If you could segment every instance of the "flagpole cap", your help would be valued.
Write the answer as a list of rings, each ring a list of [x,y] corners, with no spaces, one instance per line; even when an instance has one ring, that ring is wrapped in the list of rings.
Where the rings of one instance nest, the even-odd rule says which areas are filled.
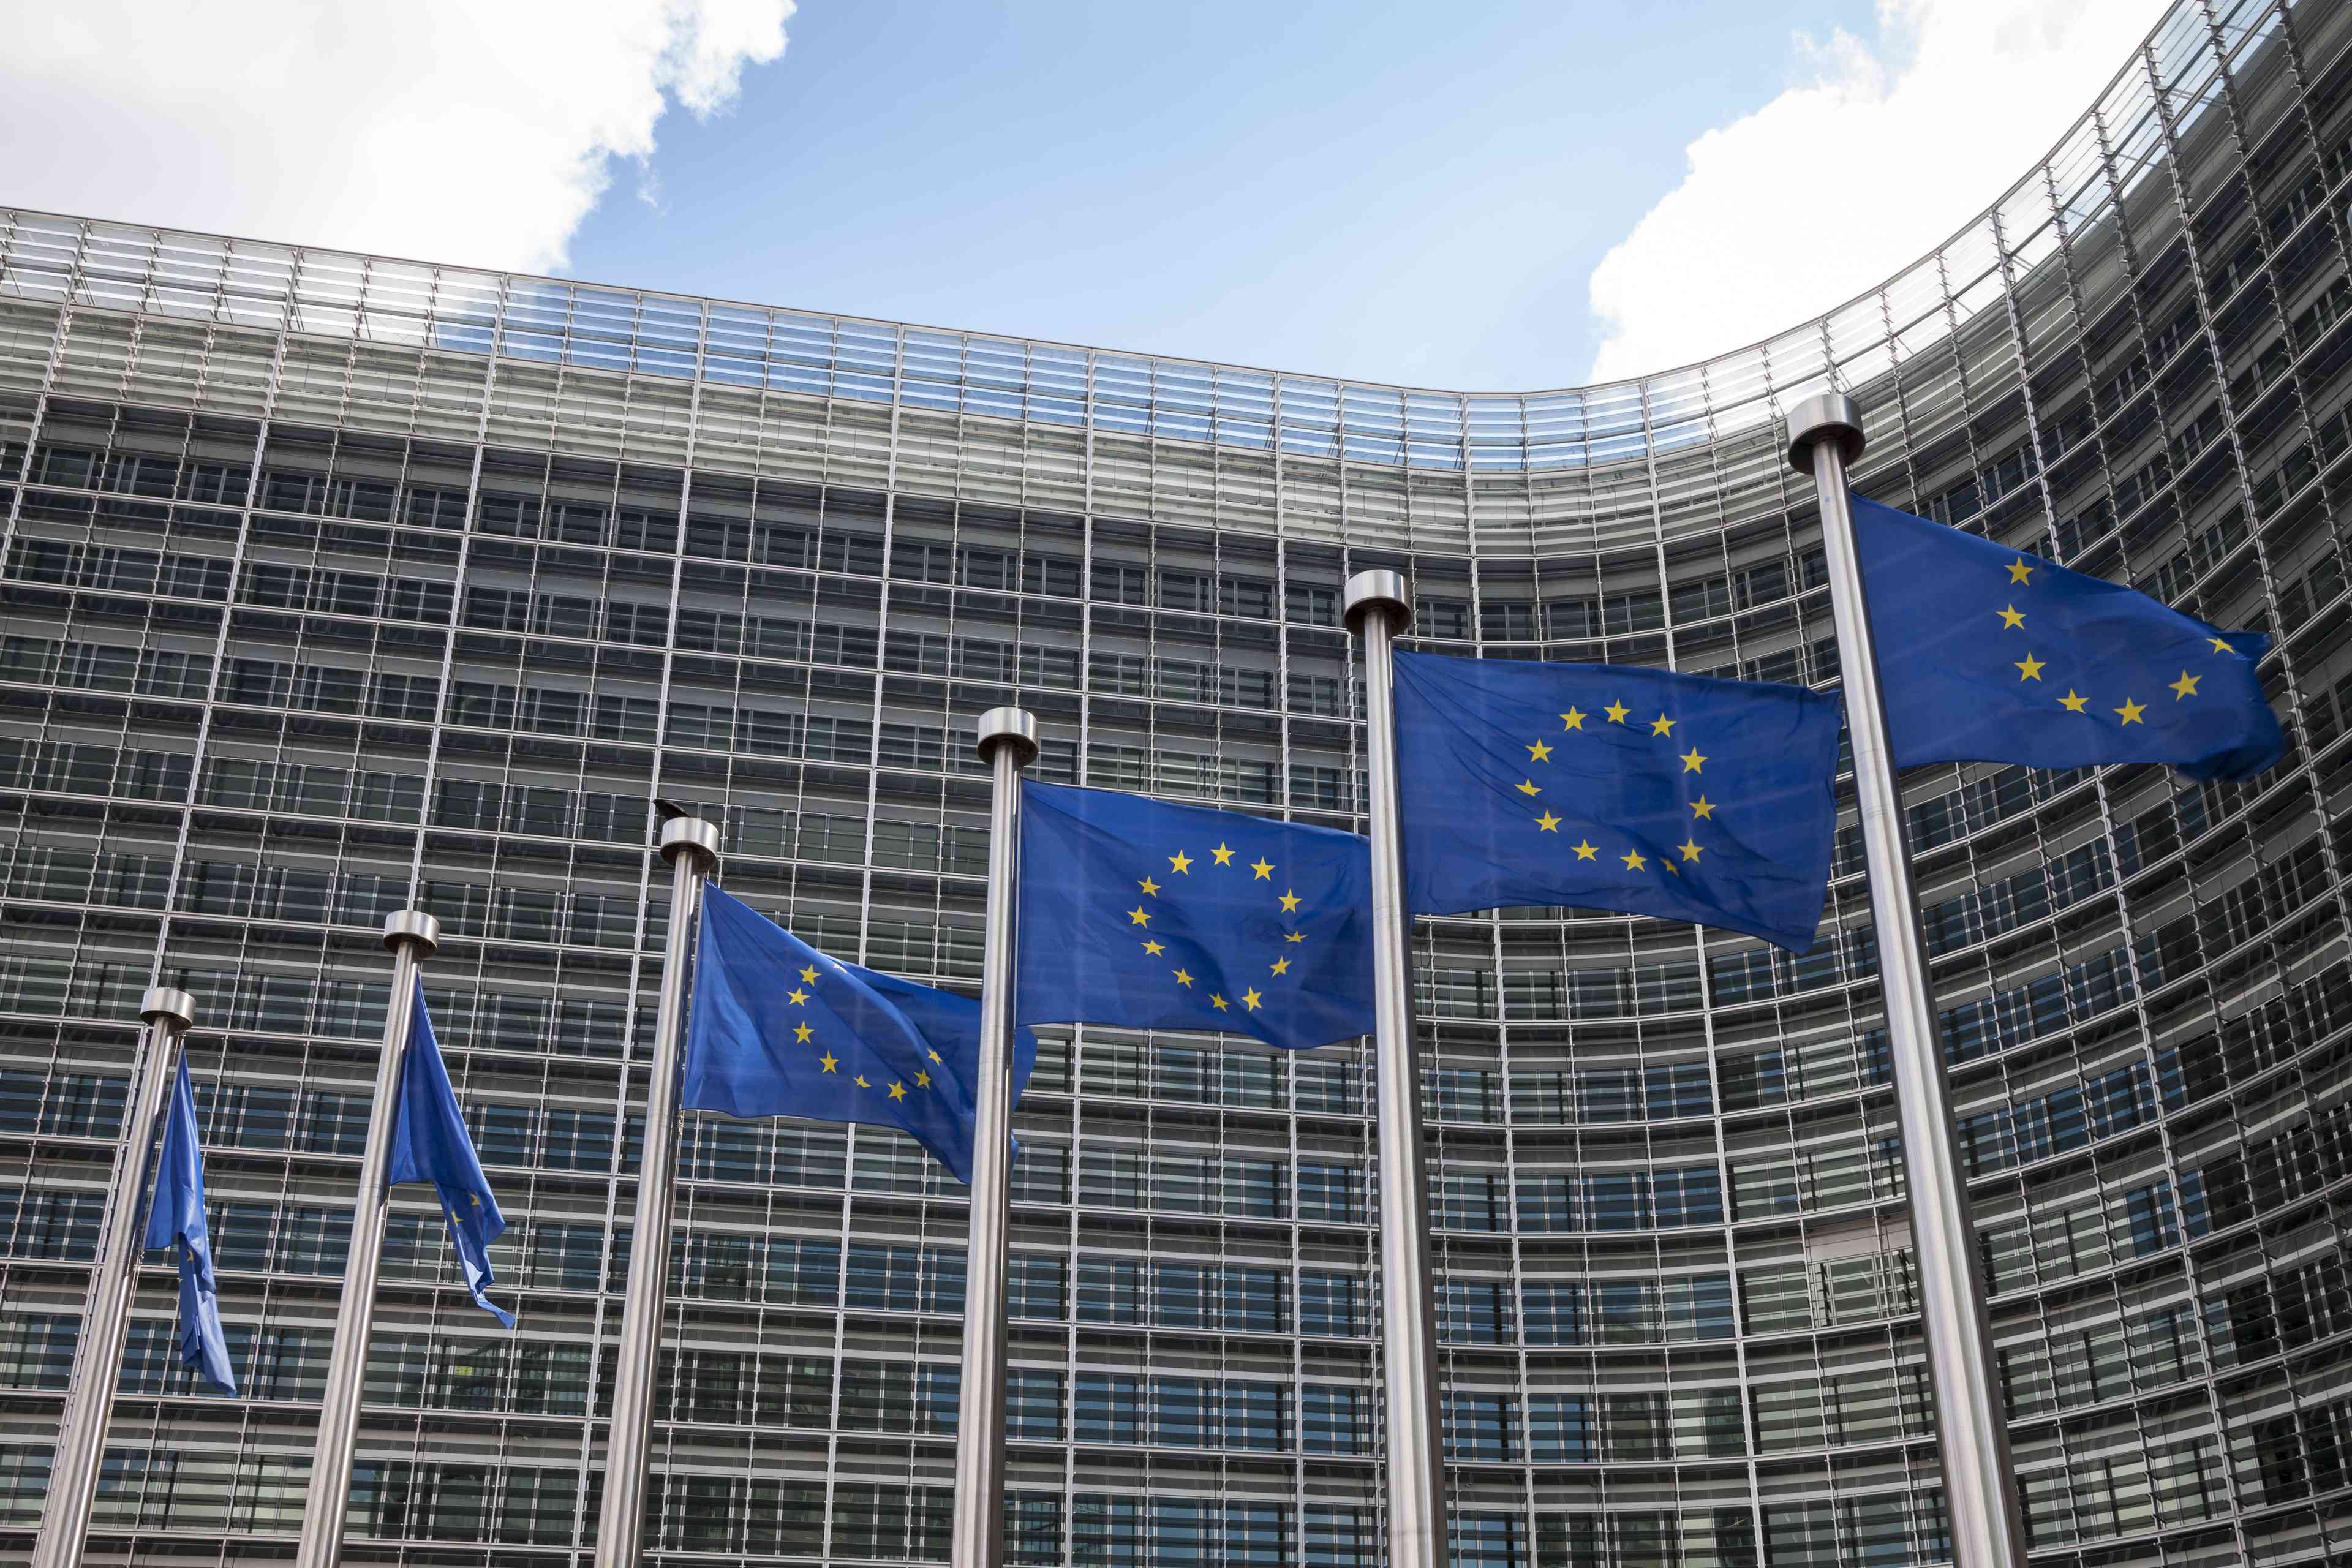
[[[1858,407],[1852,399],[1842,393],[1832,392],[1814,395],[1799,404],[1788,416],[1788,458],[1797,471],[1811,474],[1814,450],[1821,442],[1834,441],[1845,464],[1850,465],[1859,458],[1866,444]]]
[[[148,989],[141,1004],[140,1017],[148,1025],[161,1025],[177,1031],[184,1031],[192,1026],[194,1003],[193,996],[184,990],[161,986]]]
[[[705,866],[717,861],[720,841],[719,830],[712,822],[698,816],[677,816],[666,821],[661,826],[658,837],[659,852],[665,862],[674,864],[680,855],[692,854]]]
[[[1378,607],[1389,610],[1390,634],[1398,637],[1410,629],[1413,616],[1411,594],[1403,574],[1391,569],[1374,569],[1357,573],[1349,578],[1344,588],[1343,620],[1349,632],[1360,635],[1365,616]]]
[[[1036,721],[1033,713],[1020,707],[1005,706],[987,710],[975,720],[975,749],[983,761],[989,761],[999,746],[1011,746],[1015,768],[1026,768],[1039,754]]]
[[[419,958],[430,956],[437,948],[440,931],[438,920],[421,910],[408,909],[396,911],[386,916],[382,938],[386,948],[397,952],[404,944],[416,944]]]

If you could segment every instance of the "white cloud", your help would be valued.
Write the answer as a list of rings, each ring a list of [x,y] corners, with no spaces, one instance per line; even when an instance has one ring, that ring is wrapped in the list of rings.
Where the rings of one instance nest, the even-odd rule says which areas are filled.
[[[1688,173],[1596,267],[1590,283],[1591,309],[1602,334],[1590,374],[1597,382],[1662,371],[1747,345],[1837,305],[1902,270],[1994,201],[2059,139],[2139,46],[2163,12],[2158,0],[1879,0],[1876,46],[1838,30],[1825,44],[1800,33],[1794,42],[1807,78],[1748,116],[1704,134],[1687,147]]]
[[[562,266],[571,237],[606,190],[616,161],[635,161],[646,184],[659,120],[674,101],[699,117],[723,111],[735,98],[743,68],[778,59],[793,0],[411,0],[372,5],[274,0],[161,5],[132,0],[66,0],[16,8],[0,57],[0,146],[7,149],[5,199],[20,206],[143,224],[540,272]]]

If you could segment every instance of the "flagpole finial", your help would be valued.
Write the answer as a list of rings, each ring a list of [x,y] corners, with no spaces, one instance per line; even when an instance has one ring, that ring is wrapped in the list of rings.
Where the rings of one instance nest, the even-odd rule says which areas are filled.
[[[706,869],[718,859],[721,835],[717,826],[703,817],[688,816],[670,818],[662,825],[658,839],[659,853],[666,863],[675,864],[681,855],[693,855],[699,868]]]
[[[383,935],[384,946],[396,953],[405,945],[415,945],[419,959],[430,956],[437,948],[440,928],[437,919],[420,910],[408,909],[395,911],[386,917]]]
[[[1413,616],[1411,592],[1402,573],[1389,569],[1374,569],[1357,573],[1349,578],[1344,588],[1343,620],[1349,632],[1360,632],[1364,616],[1376,607],[1389,610],[1391,637],[1409,631]]]
[[[999,746],[1012,746],[1016,767],[1026,768],[1039,754],[1036,721],[1033,713],[1019,707],[1006,706],[987,710],[975,721],[975,749],[983,761],[989,760]]]
[[[1788,458],[1793,468],[1810,475],[1813,470],[1815,447],[1823,441],[1835,441],[1843,461],[1849,466],[1860,457],[1866,444],[1860,412],[1853,401],[1843,393],[1831,392],[1809,397],[1796,406],[1788,416]]]
[[[152,1025],[160,1024],[183,1032],[193,1025],[194,1000],[187,992],[174,988],[158,986],[145,992],[140,1010],[142,1021]]]

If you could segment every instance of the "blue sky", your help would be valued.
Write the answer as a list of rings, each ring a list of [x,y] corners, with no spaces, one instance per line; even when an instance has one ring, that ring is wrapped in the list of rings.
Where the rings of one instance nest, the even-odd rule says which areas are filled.
[[[811,0],[793,16],[785,58],[746,72],[733,110],[700,122],[673,115],[652,163],[657,206],[638,199],[627,173],[573,237],[569,270],[584,277],[915,321],[1446,387],[1532,388],[1580,379],[1599,343],[1585,289],[1594,265],[1679,178],[1692,138],[1771,99],[1787,84],[1793,29],[1869,28],[1865,0],[1633,5],[1520,2],[1445,6],[1206,0],[1190,6]]]
[[[1981,212],[2068,128],[2158,18],[2163,0],[1701,0],[1650,5],[1489,0],[1432,8],[1380,0],[1198,0],[1188,7],[1060,0],[409,0],[394,6],[239,0],[174,8],[135,0],[21,7],[0,60],[0,145],[43,149],[11,165],[0,200],[38,210],[484,268],[565,273],[604,282],[1454,390],[1528,390],[1668,369],[1781,331],[1883,281]],[[1798,193],[1797,172],[1832,148],[1852,199],[1832,224]]]

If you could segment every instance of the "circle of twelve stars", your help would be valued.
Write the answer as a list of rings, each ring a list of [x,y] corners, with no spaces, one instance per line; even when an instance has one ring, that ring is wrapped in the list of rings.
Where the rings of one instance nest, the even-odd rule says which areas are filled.
[[[1702,793],[1696,799],[1685,802],[1693,815],[1693,832],[1678,847],[1679,858],[1661,853],[1655,862],[1666,873],[1680,878],[1680,865],[1699,863],[1705,848],[1696,841],[1696,823],[1711,819],[1716,806]],[[1702,774],[1706,757],[1693,742],[1688,752],[1678,754],[1684,774]],[[1599,717],[1612,724],[1628,725],[1632,710],[1620,700],[1601,710]],[[1677,721],[1662,712],[1646,725],[1652,736],[1671,741]],[[1647,869],[1653,861],[1637,848],[1631,848],[1617,858],[1628,871],[1638,872]],[[1594,717],[1573,707],[1560,715],[1566,731],[1585,731],[1585,720]],[[1549,763],[1553,748],[1550,742],[1539,740],[1528,745],[1531,763]],[[1597,861],[1601,849],[1587,837],[1571,847],[1579,861]],[[1535,819],[1539,831],[1557,833],[1563,819],[1546,809]],[[1513,787],[1530,797],[1541,795],[1541,787],[1529,776]]]
[[[1222,841],[1211,850],[1210,870],[1221,868],[1250,870],[1253,881],[1267,881],[1271,889],[1275,866],[1261,855],[1256,861],[1235,867],[1234,850]],[[1138,940],[1145,955],[1157,958],[1166,956],[1166,943],[1148,933],[1154,911],[1141,901],[1136,909],[1127,912],[1130,927],[1145,933]],[[1181,849],[1168,858],[1171,876],[1190,877],[1197,860]],[[1255,1013],[1264,1005],[1265,994],[1255,987],[1245,987],[1238,999],[1246,1013]],[[1296,914],[1303,900],[1286,886],[1276,898],[1286,917]],[[1270,978],[1288,976],[1294,960],[1286,953],[1270,963]],[[1158,896],[1163,884],[1149,874],[1139,881],[1139,889],[1147,900]],[[1181,965],[1171,972],[1180,988],[1193,989],[1197,978]],[[1234,1002],[1222,994],[1212,992],[1209,997],[1212,1006],[1220,1013],[1230,1011]],[[1304,933],[1294,929],[1284,931],[1284,942],[1289,945],[1304,942]]]
[[[2119,719],[2119,728],[2143,723],[2147,705],[2126,695],[2122,706],[2110,710]],[[2045,664],[2028,649],[2023,659],[2012,663],[2021,681],[2042,682]],[[2178,702],[2196,694],[2200,678],[2183,668],[2178,680],[2168,685]],[[2011,584],[2029,585],[2037,565],[2027,563],[2021,555],[2006,567]],[[1997,612],[2003,630],[2024,630],[2026,616],[2011,602]],[[2065,696],[2056,700],[2059,706],[2070,712],[2087,715],[2089,700],[2070,685]],[[2207,638],[2215,653],[2228,654],[2236,651],[2225,638],[2215,635]]]
[[[808,988],[816,983],[818,972],[814,965],[808,965],[798,971],[803,984],[789,992],[787,1000],[795,1005],[804,1005],[810,994]],[[886,1091],[888,1099],[894,1101],[905,1100],[908,1090],[903,1079],[889,1083]],[[794,1027],[795,1040],[801,1044],[812,1043],[814,1029],[804,1020]],[[828,1048],[819,1060],[822,1072],[828,1074],[837,1073],[839,1063]],[[932,1081],[928,1070],[919,1070],[915,1076],[915,1088],[925,1089],[932,1088]],[[859,1089],[869,1089],[875,1086],[860,1072],[852,1079]],[[927,1048],[927,1054],[933,1064],[943,1065],[943,1059],[935,1048]],[[839,961],[827,959],[836,969],[846,970]]]

